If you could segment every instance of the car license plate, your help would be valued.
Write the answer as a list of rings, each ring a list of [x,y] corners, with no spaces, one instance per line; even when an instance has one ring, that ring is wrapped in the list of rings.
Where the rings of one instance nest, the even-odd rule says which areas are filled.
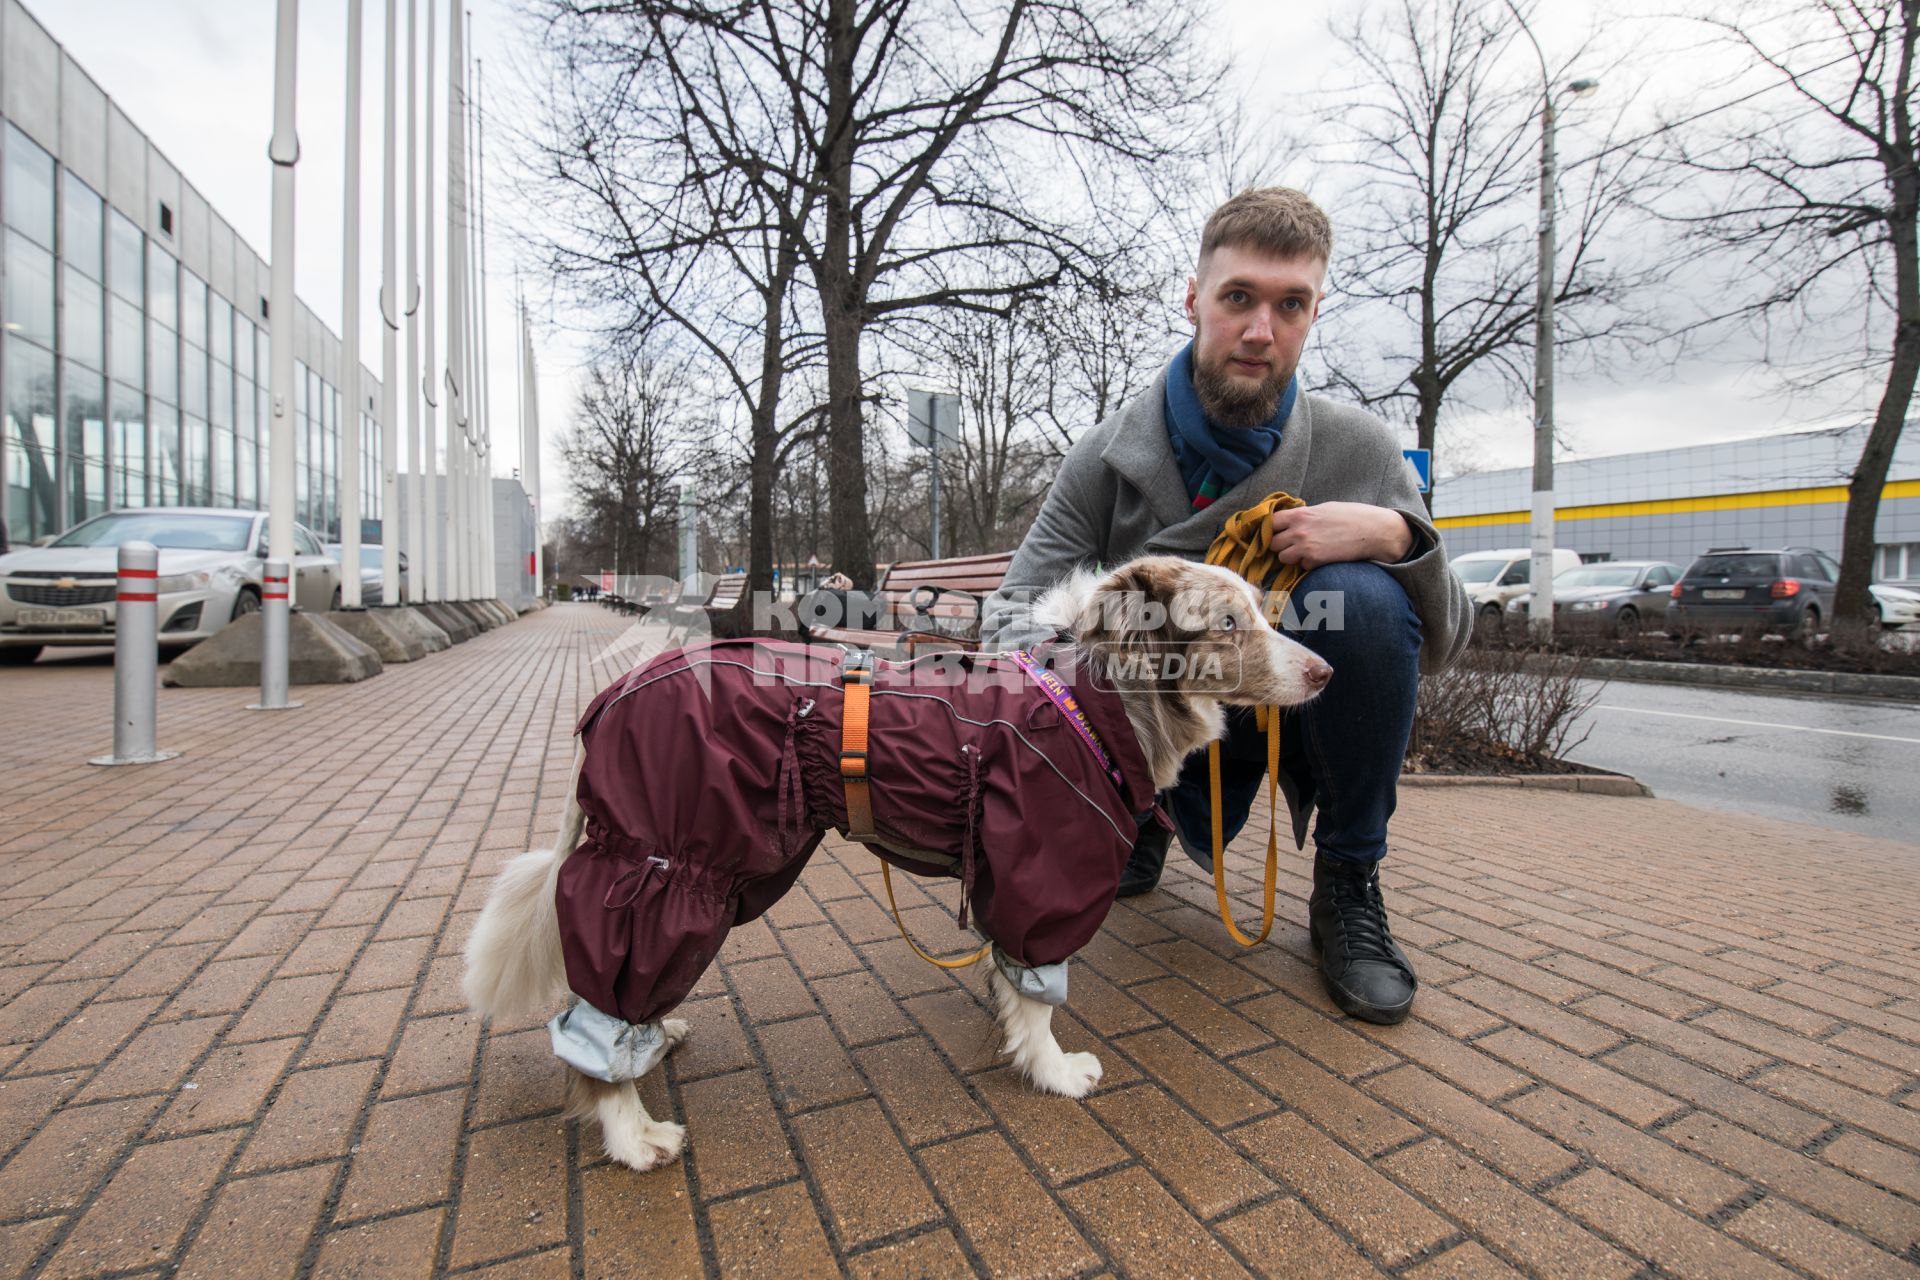
[[[1707,589],[1702,591],[1702,598],[1710,600],[1739,600],[1744,598],[1746,593],[1741,589]]]
[[[16,614],[19,625],[27,627],[62,628],[103,628],[106,624],[105,610],[88,609],[24,608]]]

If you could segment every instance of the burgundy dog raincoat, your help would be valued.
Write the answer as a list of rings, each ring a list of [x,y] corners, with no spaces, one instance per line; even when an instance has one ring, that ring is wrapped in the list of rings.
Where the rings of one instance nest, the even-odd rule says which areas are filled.
[[[622,678],[592,701],[578,728],[585,754],[577,795],[588,820],[580,847],[561,866],[557,902],[569,987],[593,1007],[631,1023],[650,1022],[680,1003],[717,954],[728,930],[757,917],[791,887],[827,828],[845,828],[848,818],[840,766],[843,652],[834,648],[759,640],[709,642],[662,654]],[[1117,696],[1082,677],[1070,689],[1118,776],[1109,773],[1056,702],[1008,655],[939,654],[902,664],[876,663],[870,704],[869,771],[875,830],[889,862],[915,873],[957,876],[980,929],[1019,965],[1038,966],[1064,961],[1092,937],[1108,912],[1138,830],[1134,817],[1154,802],[1148,768]]]

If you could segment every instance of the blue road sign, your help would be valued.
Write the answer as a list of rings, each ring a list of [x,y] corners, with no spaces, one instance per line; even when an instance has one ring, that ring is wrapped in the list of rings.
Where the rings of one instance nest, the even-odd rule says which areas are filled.
[[[1427,493],[1431,491],[1431,451],[1426,449],[1408,448],[1403,450],[1403,456],[1416,473],[1419,493]]]

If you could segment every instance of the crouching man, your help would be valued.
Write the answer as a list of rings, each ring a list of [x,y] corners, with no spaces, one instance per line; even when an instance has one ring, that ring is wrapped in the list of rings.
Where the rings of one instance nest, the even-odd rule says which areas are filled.
[[[1271,516],[1271,544],[1281,561],[1307,571],[1293,597],[1320,607],[1288,610],[1286,632],[1330,662],[1335,677],[1319,698],[1284,716],[1281,771],[1297,844],[1304,848],[1310,817],[1315,851],[1310,926],[1328,993],[1351,1016],[1389,1025],[1407,1017],[1418,985],[1412,967],[1391,933],[1378,879],[1421,672],[1443,669],[1466,647],[1473,617],[1391,430],[1371,413],[1299,391],[1296,369],[1319,307],[1333,243],[1326,213],[1298,190],[1268,188],[1246,191],[1217,208],[1206,224],[1184,306],[1195,335],[1148,390],[1082,436],[1069,452],[999,591],[985,605],[982,631],[990,648],[1025,647],[1045,635],[1029,616],[1032,598],[1076,567],[1157,552],[1201,560],[1230,515],[1282,490],[1310,504]],[[1175,787],[1159,796],[1176,829],[1170,833],[1144,814],[1120,894],[1143,894],[1157,885],[1172,838],[1211,874],[1211,809],[1207,754],[1192,755]],[[1222,826],[1228,841],[1242,828],[1265,779],[1267,746],[1250,713],[1235,712],[1222,748]]]

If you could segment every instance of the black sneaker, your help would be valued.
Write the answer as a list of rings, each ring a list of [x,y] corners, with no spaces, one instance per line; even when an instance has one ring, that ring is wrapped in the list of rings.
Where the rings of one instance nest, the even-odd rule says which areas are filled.
[[[1118,887],[1117,897],[1138,896],[1154,890],[1161,876],[1172,837],[1172,833],[1150,816],[1141,826]]]
[[[1309,904],[1311,942],[1321,952],[1320,967],[1329,996],[1346,1014],[1374,1023],[1392,1025],[1407,1018],[1418,983],[1407,956],[1391,936],[1379,885],[1377,864],[1348,863],[1316,855],[1313,888]]]

